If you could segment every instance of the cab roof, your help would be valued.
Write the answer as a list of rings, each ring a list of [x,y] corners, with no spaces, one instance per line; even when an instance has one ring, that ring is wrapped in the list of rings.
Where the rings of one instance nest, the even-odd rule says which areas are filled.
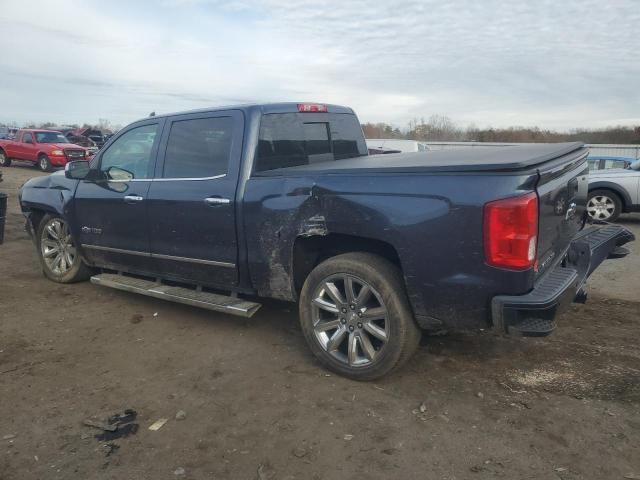
[[[286,113],[299,113],[298,105],[303,104],[323,105],[327,107],[327,113],[354,114],[353,109],[343,106],[318,102],[283,102],[279,103],[255,103],[231,105],[219,106],[192,110],[168,113],[140,119],[131,123],[135,123],[148,120],[152,118],[164,118],[179,115],[194,114],[230,110],[239,110],[247,112],[258,110],[263,114]]]

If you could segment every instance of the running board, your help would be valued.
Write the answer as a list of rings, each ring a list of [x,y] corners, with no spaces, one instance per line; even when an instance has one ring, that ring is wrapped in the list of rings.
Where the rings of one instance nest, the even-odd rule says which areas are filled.
[[[262,305],[235,297],[227,296],[180,287],[171,286],[127,276],[104,273],[90,277],[91,283],[120,290],[131,292],[197,307],[244,317],[251,317]]]

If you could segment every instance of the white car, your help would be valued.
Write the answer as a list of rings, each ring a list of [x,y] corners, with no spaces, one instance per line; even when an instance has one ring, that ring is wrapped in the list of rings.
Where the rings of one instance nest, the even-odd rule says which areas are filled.
[[[621,213],[640,212],[640,160],[633,162],[628,168],[592,170],[589,175],[589,193],[587,205],[587,212],[593,220],[610,222],[615,221]]]

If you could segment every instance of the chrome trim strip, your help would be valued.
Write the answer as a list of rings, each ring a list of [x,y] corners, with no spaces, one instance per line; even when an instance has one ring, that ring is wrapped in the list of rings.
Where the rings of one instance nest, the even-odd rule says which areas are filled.
[[[186,262],[208,265],[230,268],[235,268],[236,265],[233,263],[224,262],[208,260],[193,258],[174,256],[161,254],[151,253],[152,257],[166,260],[170,260]]]
[[[147,257],[151,257],[151,254],[147,252],[134,251],[116,248],[97,245],[81,244],[81,247],[84,248],[117,253],[128,254]]]
[[[140,182],[155,182],[178,181],[201,181],[218,179],[223,178],[227,176],[227,174],[220,174],[222,175],[211,176],[213,177],[190,178],[157,178],[141,179],[119,180],[105,180],[109,183],[117,183]]]
[[[227,174],[220,174],[222,175],[218,175],[210,177],[187,178],[155,178],[151,180],[155,182],[178,181],[197,181],[210,180],[222,178],[226,177]]]
[[[167,255],[143,252],[122,249],[97,245],[81,244],[81,247],[84,248],[117,253],[134,255],[155,258],[166,260],[180,261],[185,262],[216,266],[227,268],[234,268],[237,266],[233,263],[216,261],[193,258]]]

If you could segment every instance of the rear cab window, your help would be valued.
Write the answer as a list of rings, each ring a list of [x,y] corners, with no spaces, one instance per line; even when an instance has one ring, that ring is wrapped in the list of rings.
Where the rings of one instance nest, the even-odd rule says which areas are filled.
[[[260,172],[321,162],[326,162],[367,155],[368,152],[360,124],[355,114],[339,113],[276,113],[262,115],[255,167],[255,172]]]

